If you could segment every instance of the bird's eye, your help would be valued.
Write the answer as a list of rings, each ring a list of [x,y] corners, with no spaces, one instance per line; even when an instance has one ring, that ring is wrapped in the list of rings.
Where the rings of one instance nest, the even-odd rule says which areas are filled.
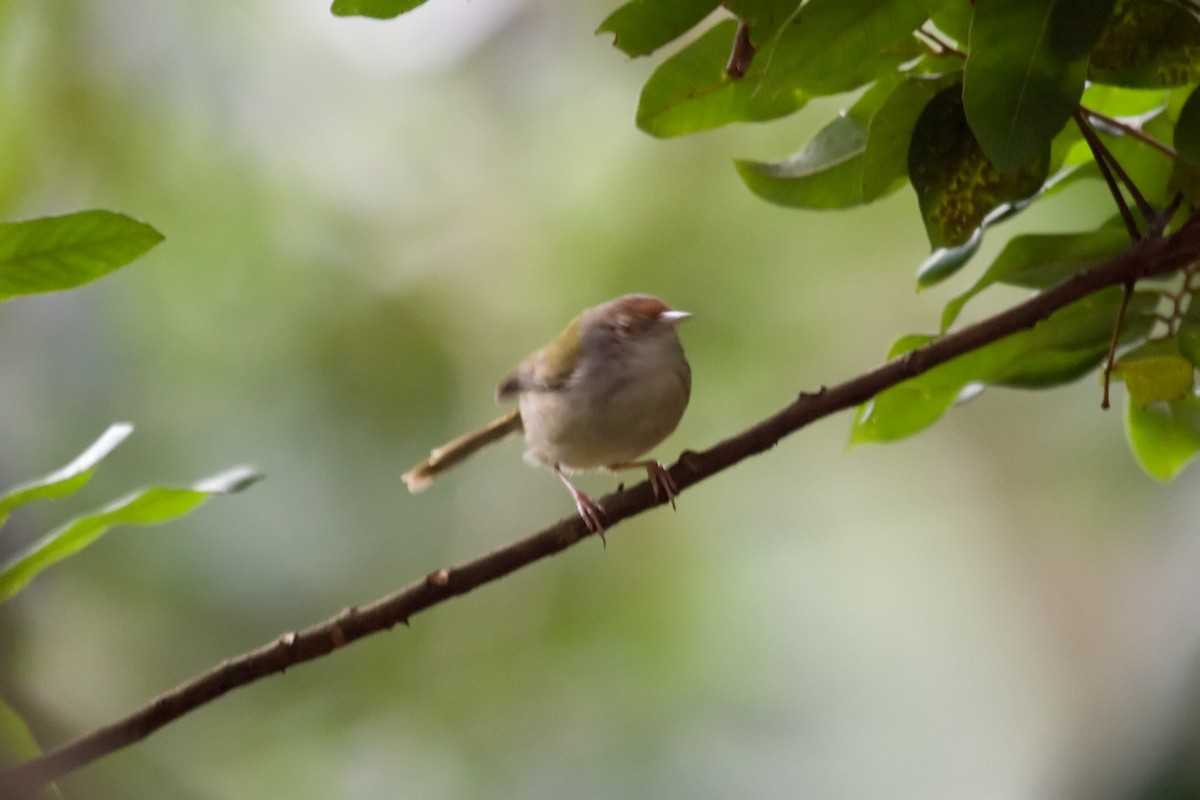
[[[623,318],[616,321],[616,330],[623,335],[629,335],[635,332],[635,327],[631,319]]]

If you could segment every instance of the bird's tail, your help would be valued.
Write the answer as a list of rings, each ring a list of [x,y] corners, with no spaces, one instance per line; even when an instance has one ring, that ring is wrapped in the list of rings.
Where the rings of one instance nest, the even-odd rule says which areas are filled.
[[[431,451],[429,458],[422,462],[401,477],[411,493],[416,493],[428,488],[436,476],[487,446],[522,428],[522,422],[518,408],[481,428],[463,435],[442,446]]]

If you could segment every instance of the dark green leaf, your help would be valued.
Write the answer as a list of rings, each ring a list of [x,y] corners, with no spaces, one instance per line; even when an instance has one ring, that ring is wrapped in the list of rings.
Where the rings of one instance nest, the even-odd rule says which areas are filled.
[[[1197,302],[1197,295],[1193,294],[1188,297],[1186,306],[1177,333],[1178,351],[1195,366],[1200,367],[1200,302]]]
[[[1094,82],[1130,87],[1156,87],[1179,86],[1200,81],[1200,21],[1176,4],[1165,0],[1119,0],[1092,53],[1087,77]]]
[[[1174,146],[1179,155],[1195,165],[1200,165],[1200,91],[1193,89],[1182,108],[1174,132]]]
[[[809,96],[833,94],[851,90],[871,81],[920,55],[922,51],[912,32],[929,17],[928,5],[920,0],[809,0],[780,32],[769,67],[761,79],[761,92],[770,97],[785,96],[799,90]]]
[[[614,37],[613,45],[632,57],[647,55],[682,35],[695,26],[720,5],[720,0],[631,0],[610,14],[599,26],[597,33],[611,33]]]
[[[984,152],[1002,171],[1020,168],[1043,155],[1050,142],[1074,112],[1084,88],[1089,55],[1112,8],[1113,0],[984,0],[976,4],[970,35],[963,94],[966,116]]]
[[[0,224],[0,301],[19,295],[64,290],[90,282],[134,260],[163,239],[162,235],[149,226],[121,214],[100,210],[93,210],[56,217],[49,217],[14,223]]]
[[[1051,386],[1079,378],[1103,361],[1121,298],[1121,290],[1112,289],[1089,296],[1061,310],[1033,328],[1012,335],[939,366],[883,392],[859,409],[851,430],[851,442],[888,441],[911,435],[933,423],[959,398],[970,395],[974,387],[996,385],[1032,388]],[[1123,331],[1123,339],[1143,335],[1150,329],[1158,297],[1150,292],[1137,294],[1131,301]],[[892,350],[899,353],[930,341],[933,337],[906,337]]]
[[[1097,230],[1083,233],[1022,235],[1011,239],[979,280],[965,292],[947,303],[942,314],[942,331],[947,330],[954,323],[966,302],[993,284],[999,283],[1035,289],[1044,289],[1103,259],[1127,249],[1130,244],[1129,235],[1122,226],[1108,225]]]
[[[112,425],[86,450],[69,464],[54,472],[29,482],[17,486],[0,495],[0,527],[2,527],[12,509],[26,503],[41,499],[50,499],[68,495],[76,491],[86,484],[101,461],[132,432],[133,426],[127,423],[118,423]]]
[[[929,67],[936,65],[945,68],[944,72],[908,76],[897,83],[878,110],[870,117],[866,148],[863,154],[862,196],[863,202],[871,202],[901,186],[908,179],[907,156],[915,127],[922,110],[938,92],[958,81],[958,59],[927,59],[924,66]],[[886,84],[882,78],[876,85]]]
[[[1003,172],[987,158],[966,121],[959,85],[940,91],[923,110],[914,129],[908,160],[909,175],[917,194],[927,233],[933,249],[958,247],[970,241],[988,221],[1039,190],[1048,172],[1049,142],[1034,160],[1018,169]]]
[[[0,603],[9,598],[29,583],[42,570],[88,546],[114,526],[159,524],[186,514],[214,494],[224,494],[241,491],[262,476],[247,467],[239,467],[200,481],[188,488],[150,487],[131,494],[95,512],[78,517],[44,537],[0,566]]]
[[[1136,460],[1146,473],[1160,481],[1170,481],[1192,461],[1200,450],[1200,400],[1193,395],[1167,403],[1154,403],[1141,408],[1134,402],[1126,403],[1126,435]]]
[[[974,12],[974,3],[969,0],[953,0],[939,4],[938,8],[932,12],[932,21],[938,30],[950,38],[964,50],[966,49],[970,27]]]
[[[770,51],[759,52],[744,78],[735,81],[726,74],[725,68],[737,26],[733,20],[721,23],[661,64],[653,73],[643,88],[637,113],[637,124],[642,130],[659,137],[677,136],[715,128],[734,122],[770,120],[789,114],[804,105],[806,98],[799,92],[783,93],[769,98],[757,90],[758,81],[770,59]]]
[[[1018,341],[1009,344],[1008,360],[1004,364],[997,363],[983,379],[989,384],[1025,388],[1045,388],[1076,380],[1100,364],[1107,355],[1112,331],[1117,319],[1122,289],[1110,288],[1079,301],[1055,313],[1050,319],[1014,337]],[[1155,292],[1139,291],[1131,297],[1123,323],[1120,341],[1125,342],[1143,338],[1153,326],[1159,297]],[[1004,351],[1003,340],[994,345],[998,351]]]
[[[389,19],[411,10],[423,4],[426,0],[334,0],[331,7],[331,12],[336,16],[361,16],[382,19]]]

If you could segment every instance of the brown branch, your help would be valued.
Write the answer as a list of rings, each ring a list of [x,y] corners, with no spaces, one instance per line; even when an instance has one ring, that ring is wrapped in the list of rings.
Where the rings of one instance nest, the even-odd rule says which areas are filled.
[[[366,606],[346,609],[331,619],[295,633],[288,633],[254,650],[228,660],[161,695],[134,712],[0,774],[0,797],[18,797],[64,774],[140,740],[173,721],[236,688],[325,655],[360,638],[406,623],[413,615],[500,578],[569,547],[590,534],[575,515],[530,536],[458,566],[438,570],[404,588]],[[1073,277],[1001,313],[916,349],[842,384],[803,394],[776,414],[703,452],[685,451],[669,472],[680,491],[776,445],[781,439],[819,419],[863,403],[883,391],[961,355],[1037,324],[1059,309],[1101,289],[1170,273],[1200,260],[1200,216],[1194,216],[1174,235],[1137,242],[1131,249]],[[610,529],[622,520],[659,505],[647,481],[610,495],[601,500]]]

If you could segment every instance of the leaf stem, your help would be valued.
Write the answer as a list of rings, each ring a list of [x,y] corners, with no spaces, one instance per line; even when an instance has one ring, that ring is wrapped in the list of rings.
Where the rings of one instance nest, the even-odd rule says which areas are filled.
[[[1148,134],[1139,127],[1122,121],[1118,119],[1081,105],[1080,110],[1085,116],[1097,119],[1107,125],[1120,130],[1166,155],[1177,162],[1184,163],[1176,150],[1158,139]]]

